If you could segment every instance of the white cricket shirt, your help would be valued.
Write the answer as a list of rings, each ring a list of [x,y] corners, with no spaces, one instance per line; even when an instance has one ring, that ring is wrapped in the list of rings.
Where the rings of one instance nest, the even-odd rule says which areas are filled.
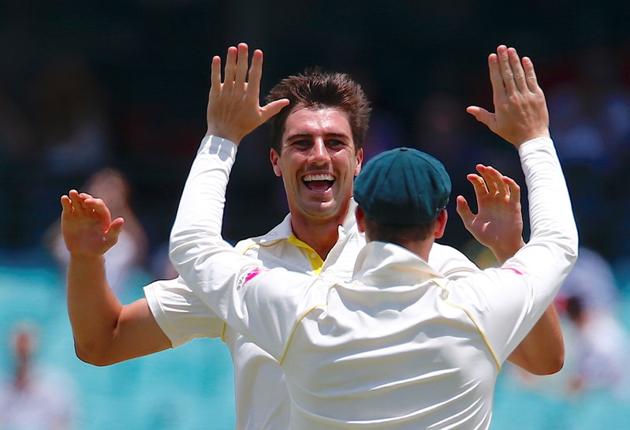
[[[222,205],[195,209],[190,203],[205,192],[208,203],[224,193],[223,181],[229,173],[223,150],[201,150],[191,169],[171,238],[171,258],[184,279],[201,300],[237,332],[246,335],[276,359],[285,372],[291,404],[290,429],[354,428],[487,428],[490,424],[494,383],[501,365],[544,312],[577,256],[577,235],[564,179],[550,139],[536,139],[521,146],[519,152],[529,188],[532,235],[530,242],[502,266],[454,281],[445,280],[418,257],[397,245],[371,242],[358,254],[352,282],[336,278],[333,272],[316,277],[280,269],[261,268],[260,261],[240,255],[219,237]]]
[[[276,360],[245,336],[226,326],[223,320],[214,313],[180,277],[173,280],[159,280],[145,287],[144,291],[151,311],[160,327],[169,338],[174,347],[200,337],[221,337],[229,348],[234,367],[237,429],[281,429],[288,428],[290,405],[284,374]],[[333,274],[338,278],[350,280],[358,252],[365,244],[364,235],[357,231],[354,210],[356,205],[353,201],[343,224],[339,226],[339,240],[323,262],[313,249],[293,235],[290,214],[277,226],[264,235],[241,241],[235,246],[238,252],[256,259],[264,266],[270,268],[283,268],[308,274]],[[480,270],[460,252],[451,247],[435,244],[430,254],[429,264],[451,280]],[[236,146],[227,140],[214,137],[203,139],[199,153],[211,152],[219,156],[224,173],[206,183],[204,189],[217,186],[226,187],[230,170],[235,158]],[[203,211],[215,206],[222,212],[225,199],[224,192],[203,193],[188,202]],[[215,228],[220,231],[222,219],[218,216],[214,218]],[[205,202],[203,198],[209,198],[212,202]]]

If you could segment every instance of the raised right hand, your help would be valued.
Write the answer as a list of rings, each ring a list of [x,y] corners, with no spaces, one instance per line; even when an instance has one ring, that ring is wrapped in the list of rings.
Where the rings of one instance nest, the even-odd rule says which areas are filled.
[[[112,221],[110,212],[103,200],[94,198],[90,194],[79,193],[75,190],[70,190],[68,194],[61,197],[62,212],[61,219],[61,230],[67,248],[72,256],[93,257],[100,257],[116,243],[124,222],[123,218],[117,218]]]
[[[240,43],[237,48],[232,46],[228,48],[223,80],[221,83],[221,60],[219,56],[214,56],[212,60],[211,73],[211,86],[207,109],[207,119],[208,129],[207,134],[225,138],[239,144],[242,138],[282,110],[289,102],[288,98],[274,101],[262,107],[259,104],[260,83],[262,74],[263,54],[261,50],[255,50],[252,59],[252,63],[248,74],[248,46],[244,43]]]

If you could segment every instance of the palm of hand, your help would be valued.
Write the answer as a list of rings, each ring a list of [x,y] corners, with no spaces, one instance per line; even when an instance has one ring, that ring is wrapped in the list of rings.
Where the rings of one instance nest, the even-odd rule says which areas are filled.
[[[472,174],[466,176],[474,188],[479,213],[473,214],[465,198],[459,195],[457,199],[457,210],[466,228],[481,244],[490,248],[498,259],[502,261],[512,256],[524,243],[522,239],[523,224],[520,200],[520,187],[511,178],[503,176],[500,172],[493,168],[479,164],[476,168],[480,175]]]
[[[116,243],[121,229],[124,222],[122,217],[112,221],[110,211],[102,200],[93,198],[87,194],[80,194],[72,189],[67,195],[62,196],[61,201],[62,205],[61,228],[66,246],[71,254],[83,256],[101,256]]]
[[[521,206],[519,202],[515,204],[511,202],[508,196],[497,194],[490,196],[489,194],[479,199],[478,204],[478,212],[472,220],[468,229],[473,236],[484,246],[493,247],[500,242],[517,243],[521,240],[523,227],[523,223],[521,211]]]
[[[112,246],[106,243],[105,233],[112,220],[100,219],[94,213],[90,214],[84,212],[79,214],[74,213],[67,216],[62,217],[61,223],[64,240],[68,249],[72,254],[89,255],[102,255]]]

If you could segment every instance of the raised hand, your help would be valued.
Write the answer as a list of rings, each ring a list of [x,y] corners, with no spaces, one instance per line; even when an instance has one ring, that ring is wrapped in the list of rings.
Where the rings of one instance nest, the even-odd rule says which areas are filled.
[[[473,214],[464,196],[458,196],[456,209],[466,228],[481,244],[490,248],[501,264],[516,253],[524,244],[522,237],[523,224],[520,199],[520,188],[516,182],[510,178],[502,175],[499,171],[491,167],[478,164],[476,168],[479,174],[468,174],[467,178],[474,188],[477,203],[478,213]]]
[[[61,197],[62,212],[61,219],[61,228],[65,243],[71,255],[76,256],[101,256],[116,243],[124,222],[123,218],[117,218],[112,221],[110,211],[102,200],[94,198],[88,194],[79,193],[75,190],[70,190],[68,194]]]
[[[538,137],[549,136],[549,118],[544,93],[538,84],[532,60],[527,57],[520,59],[515,49],[500,45],[495,53],[489,54],[488,63],[493,93],[494,114],[479,106],[469,106],[466,110],[478,120],[483,123],[492,131],[517,147],[525,141]]]
[[[208,129],[207,133],[228,139],[238,144],[241,139],[280,111],[289,104],[289,100],[285,99],[276,100],[262,107],[259,103],[260,83],[262,74],[263,54],[261,50],[255,50],[252,57],[252,62],[248,73],[248,46],[244,43],[240,43],[237,48],[232,46],[228,48],[223,79],[221,83],[221,57],[213,56],[211,70],[211,86],[207,109],[207,119]]]

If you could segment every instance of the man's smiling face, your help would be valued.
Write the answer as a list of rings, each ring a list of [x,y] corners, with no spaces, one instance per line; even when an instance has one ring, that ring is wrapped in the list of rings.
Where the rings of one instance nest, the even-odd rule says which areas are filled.
[[[330,107],[318,108],[308,108],[297,106],[286,119],[280,155],[273,148],[270,155],[275,175],[283,177],[289,208],[293,217],[302,217],[313,220],[324,220],[332,218],[344,218],[353,189],[353,179],[359,173],[363,157],[363,149],[355,150],[352,133],[347,114],[339,109]]]

